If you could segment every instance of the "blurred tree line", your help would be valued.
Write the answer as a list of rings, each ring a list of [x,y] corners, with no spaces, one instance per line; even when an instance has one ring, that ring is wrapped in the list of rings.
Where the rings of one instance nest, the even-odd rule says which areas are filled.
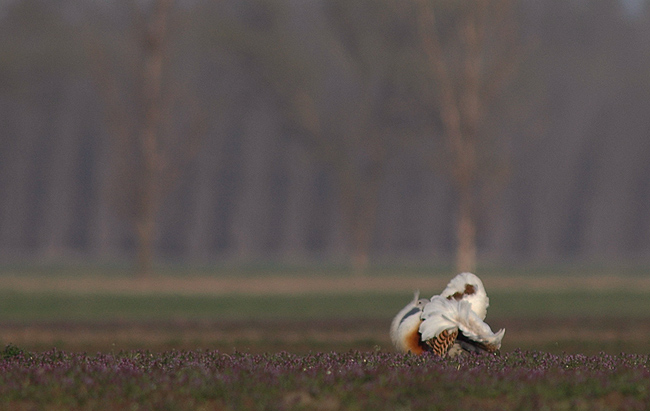
[[[650,252],[650,88],[650,6],[609,0],[431,1],[363,0],[185,0],[101,1],[75,0],[15,0],[0,4],[0,255],[4,260],[18,258],[111,260],[137,257],[140,273],[150,272],[152,258],[199,263],[219,261],[350,261],[360,270],[371,261],[453,261],[461,268],[473,268],[477,254],[482,260],[516,262],[623,260],[647,261]]]

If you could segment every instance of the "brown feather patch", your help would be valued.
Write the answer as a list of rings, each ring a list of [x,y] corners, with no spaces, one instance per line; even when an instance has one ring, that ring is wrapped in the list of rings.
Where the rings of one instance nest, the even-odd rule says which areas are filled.
[[[419,332],[419,326],[413,328],[413,330],[408,333],[405,338],[407,349],[414,354],[419,355],[423,354],[426,350],[425,351],[426,345],[424,347],[421,340],[421,335]]]
[[[474,286],[470,284],[465,284],[465,288],[463,293],[459,292],[457,292],[447,297],[448,300],[454,299],[458,301],[462,299],[465,295],[470,295],[475,294],[476,290]]]
[[[448,330],[444,330],[436,337],[427,341],[427,343],[431,348],[433,352],[443,358],[447,353],[456,340],[458,333],[458,329],[450,333]]]
[[[448,300],[454,299],[457,300],[457,301],[462,299],[463,295],[462,293],[458,292],[455,293],[447,297]]]

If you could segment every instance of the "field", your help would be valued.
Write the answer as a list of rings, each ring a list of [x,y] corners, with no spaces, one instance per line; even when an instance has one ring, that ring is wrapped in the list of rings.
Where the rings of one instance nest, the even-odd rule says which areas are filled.
[[[553,355],[548,353],[515,351],[496,356],[469,356],[449,360],[381,352],[335,352],[298,355],[284,352],[267,354],[225,353],[214,351],[169,351],[162,353],[138,351],[89,355],[54,350],[36,354],[25,353],[12,346],[6,348],[0,361],[0,406],[6,409],[185,409],[226,410],[446,410],[573,409],[596,410],[644,410],[650,398],[650,385],[647,356],[627,355],[615,356]]]
[[[114,409],[132,408],[138,401],[144,408],[277,409],[640,409],[649,400],[650,282],[642,270],[625,270],[625,274],[593,270],[516,273],[490,272],[481,275],[491,298],[487,320],[493,329],[507,328],[500,357],[468,357],[452,361],[404,356],[393,352],[387,332],[392,316],[411,299],[414,288],[426,295],[437,293],[447,284],[450,274],[389,270],[373,272],[368,277],[355,277],[333,270],[223,270],[219,273],[169,271],[147,280],[136,280],[120,272],[60,268],[28,269],[7,267],[0,276],[0,343],[5,345],[0,408],[38,408],[83,409],[105,408],[109,398],[120,398]]]

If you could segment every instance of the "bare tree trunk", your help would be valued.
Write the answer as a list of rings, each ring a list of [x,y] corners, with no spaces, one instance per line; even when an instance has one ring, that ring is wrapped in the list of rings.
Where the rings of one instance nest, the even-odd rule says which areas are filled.
[[[476,233],[476,221],[473,209],[475,200],[471,193],[471,187],[459,187],[460,197],[458,203],[458,208],[457,227],[456,234],[457,246],[455,266],[458,272],[474,272],[476,268],[477,258]]]
[[[442,259],[448,255],[448,243],[447,239],[451,232],[455,231],[451,226],[452,224],[446,216],[451,212],[449,203],[450,191],[448,187],[441,179],[433,178],[423,178],[423,190],[421,202],[426,206],[418,207],[414,210],[416,214],[414,220],[418,221],[417,230],[420,245],[419,256],[426,259]]]
[[[119,219],[111,211],[107,192],[108,186],[108,170],[103,170],[106,166],[100,165],[93,183],[97,191],[93,193],[91,225],[89,229],[89,247],[93,256],[103,259],[120,259],[124,258],[124,251],[120,246],[121,241],[124,236],[124,229],[120,223]]]
[[[368,255],[361,245],[362,235],[359,218],[359,198],[356,197],[358,193],[355,189],[355,185],[353,171],[348,168],[341,165],[336,170],[338,177],[339,199],[340,211],[342,218],[343,226],[347,239],[347,248],[354,275],[363,275],[368,263]]]
[[[217,179],[222,167],[217,166],[223,161],[222,150],[223,140],[216,133],[207,139],[204,152],[197,157],[197,171],[192,193],[194,198],[188,227],[185,240],[187,253],[191,260],[204,262],[209,259],[211,252],[211,240],[214,234],[216,207],[219,197],[219,190]],[[218,132],[223,131],[220,126]]]
[[[156,230],[156,211],[153,207],[153,204],[151,204],[143,210],[142,214],[135,223],[137,239],[137,256],[136,271],[138,276],[142,278],[150,277],[153,272],[154,248],[154,242]]]
[[[347,218],[342,211],[341,204],[341,199],[334,196],[328,198],[329,201],[325,204],[329,218],[328,224],[325,225],[323,235],[325,239],[325,253],[338,262],[347,263],[349,258],[349,248],[347,244],[349,241],[349,235],[347,229]]]
[[[139,146],[143,160],[143,175],[140,188],[141,192],[139,212],[135,219],[137,242],[137,274],[141,277],[149,277],[152,272],[154,253],[154,243],[156,232],[156,218],[162,195],[160,178],[167,165],[162,150],[161,124],[164,107],[162,87],[163,81],[163,69],[166,58],[167,35],[170,10],[174,0],[159,0],[154,4],[153,14],[145,33],[142,99],[145,106],[144,118],[139,137]]]
[[[377,210],[377,198],[382,179],[380,167],[370,171],[370,176],[362,182],[357,174],[349,167],[341,166],[338,170],[340,193],[340,207],[348,239],[348,246],[353,272],[358,277],[366,274],[369,266],[372,235],[374,230]]]
[[[266,100],[258,100],[248,115],[242,150],[242,174],[241,191],[236,201],[237,205],[231,228],[235,243],[234,247],[235,257],[241,260],[250,260],[262,254],[265,247],[265,239],[269,231],[269,214],[271,199],[269,172],[272,166],[271,161],[274,156],[274,138],[277,127],[276,121],[269,105]]]
[[[23,252],[28,242],[27,233],[31,217],[29,208],[31,185],[31,176],[36,166],[35,162],[29,159],[36,157],[35,153],[39,142],[39,136],[42,135],[43,115],[38,112],[38,108],[30,105],[20,100],[17,104],[16,113],[20,120],[19,125],[20,132],[11,146],[10,155],[6,164],[2,164],[4,174],[8,179],[4,186],[2,209],[0,209],[0,249],[11,254]]]
[[[456,269],[460,271],[474,271],[476,267],[477,253],[476,237],[478,208],[485,206],[482,189],[489,183],[502,177],[482,164],[495,161],[480,162],[480,157],[497,149],[486,134],[484,117],[489,105],[489,100],[498,90],[504,80],[512,71],[512,35],[511,24],[513,4],[508,1],[493,3],[487,0],[453,3],[458,17],[455,28],[442,39],[438,32],[438,22],[432,1],[427,0],[417,0],[418,21],[422,45],[428,60],[430,75],[435,81],[438,90],[433,94],[439,108],[446,148],[446,158],[450,161],[446,167],[451,173],[451,180],[457,199],[457,229]],[[501,54],[494,52],[490,60],[486,56],[486,48],[495,48],[493,41],[504,50]],[[450,58],[449,54],[457,54],[455,59]]]
[[[364,197],[359,204],[360,207],[359,212],[356,237],[355,270],[358,275],[366,274],[369,267],[373,235],[376,225],[376,218],[377,212],[379,191],[383,180],[380,175],[374,175],[365,185],[360,183],[360,194]]]
[[[291,145],[286,152],[289,175],[287,206],[282,216],[283,223],[282,228],[282,238],[281,251],[284,257],[293,262],[305,258],[308,252],[307,247],[310,214],[315,200],[314,173],[314,167],[304,150],[296,145]]]
[[[353,273],[358,276],[362,276],[366,274],[368,269],[370,260],[369,251],[370,234],[368,224],[367,222],[370,217],[363,214],[365,210],[361,210],[359,209],[354,217],[354,220],[349,223],[353,226],[349,229],[351,242],[351,258]]]
[[[353,242],[352,247],[352,261],[353,273],[358,276],[363,276],[367,274],[370,262],[370,250],[371,246],[370,242],[371,238],[371,228],[369,223],[361,221],[362,222],[357,223],[352,235]],[[370,218],[367,218],[360,216],[363,220],[367,220]]]
[[[73,202],[77,181],[75,181],[75,171],[79,164],[75,163],[82,134],[79,130],[81,119],[84,115],[84,111],[80,104],[84,104],[84,99],[80,87],[76,85],[68,89],[67,95],[61,105],[61,111],[57,117],[53,138],[56,139],[48,159],[50,172],[46,176],[47,181],[45,198],[44,221],[40,228],[39,245],[42,249],[46,258],[56,258],[66,251],[68,238],[67,234],[75,217],[74,212],[75,208]]]

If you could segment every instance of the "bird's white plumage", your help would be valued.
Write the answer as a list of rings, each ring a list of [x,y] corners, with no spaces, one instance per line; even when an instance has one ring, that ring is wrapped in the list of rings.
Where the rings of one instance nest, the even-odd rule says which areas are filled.
[[[477,276],[471,273],[461,273],[454,277],[440,295],[434,296],[430,299],[419,299],[419,292],[415,293],[413,300],[396,315],[391,324],[390,335],[392,342],[399,351],[420,354],[426,351],[433,351],[441,355],[450,355],[452,351],[494,352],[500,348],[502,339],[505,333],[503,329],[494,334],[489,325],[484,322],[489,304],[489,300],[482,282]],[[450,347],[448,337],[458,335],[457,339]]]
[[[446,330],[450,333],[454,331],[459,330],[464,336],[473,341],[485,344],[489,344],[497,349],[501,347],[501,341],[506,331],[503,329],[494,334],[491,329],[473,310],[471,305],[468,301],[462,300],[448,299],[442,296],[434,296],[429,304],[425,306],[421,315],[422,321],[419,328],[422,340],[426,341],[437,337],[442,332]]]
[[[419,291],[415,291],[413,300],[402,309],[394,318],[391,324],[390,335],[392,341],[396,348],[402,352],[414,351],[413,343],[410,339],[413,332],[418,329],[421,322],[421,314],[425,305],[429,303],[429,299],[419,299]]]
[[[450,281],[445,289],[440,295],[445,298],[451,298],[466,301],[470,304],[472,311],[478,315],[482,321],[485,319],[489,305],[489,299],[482,282],[475,274],[465,272],[457,275]]]
[[[452,301],[440,296],[433,296],[430,303],[425,306],[421,314],[422,321],[419,328],[422,340],[426,341],[436,337],[445,330],[452,330],[458,328],[457,322],[447,318],[444,314],[448,314],[453,313],[454,309]]]

